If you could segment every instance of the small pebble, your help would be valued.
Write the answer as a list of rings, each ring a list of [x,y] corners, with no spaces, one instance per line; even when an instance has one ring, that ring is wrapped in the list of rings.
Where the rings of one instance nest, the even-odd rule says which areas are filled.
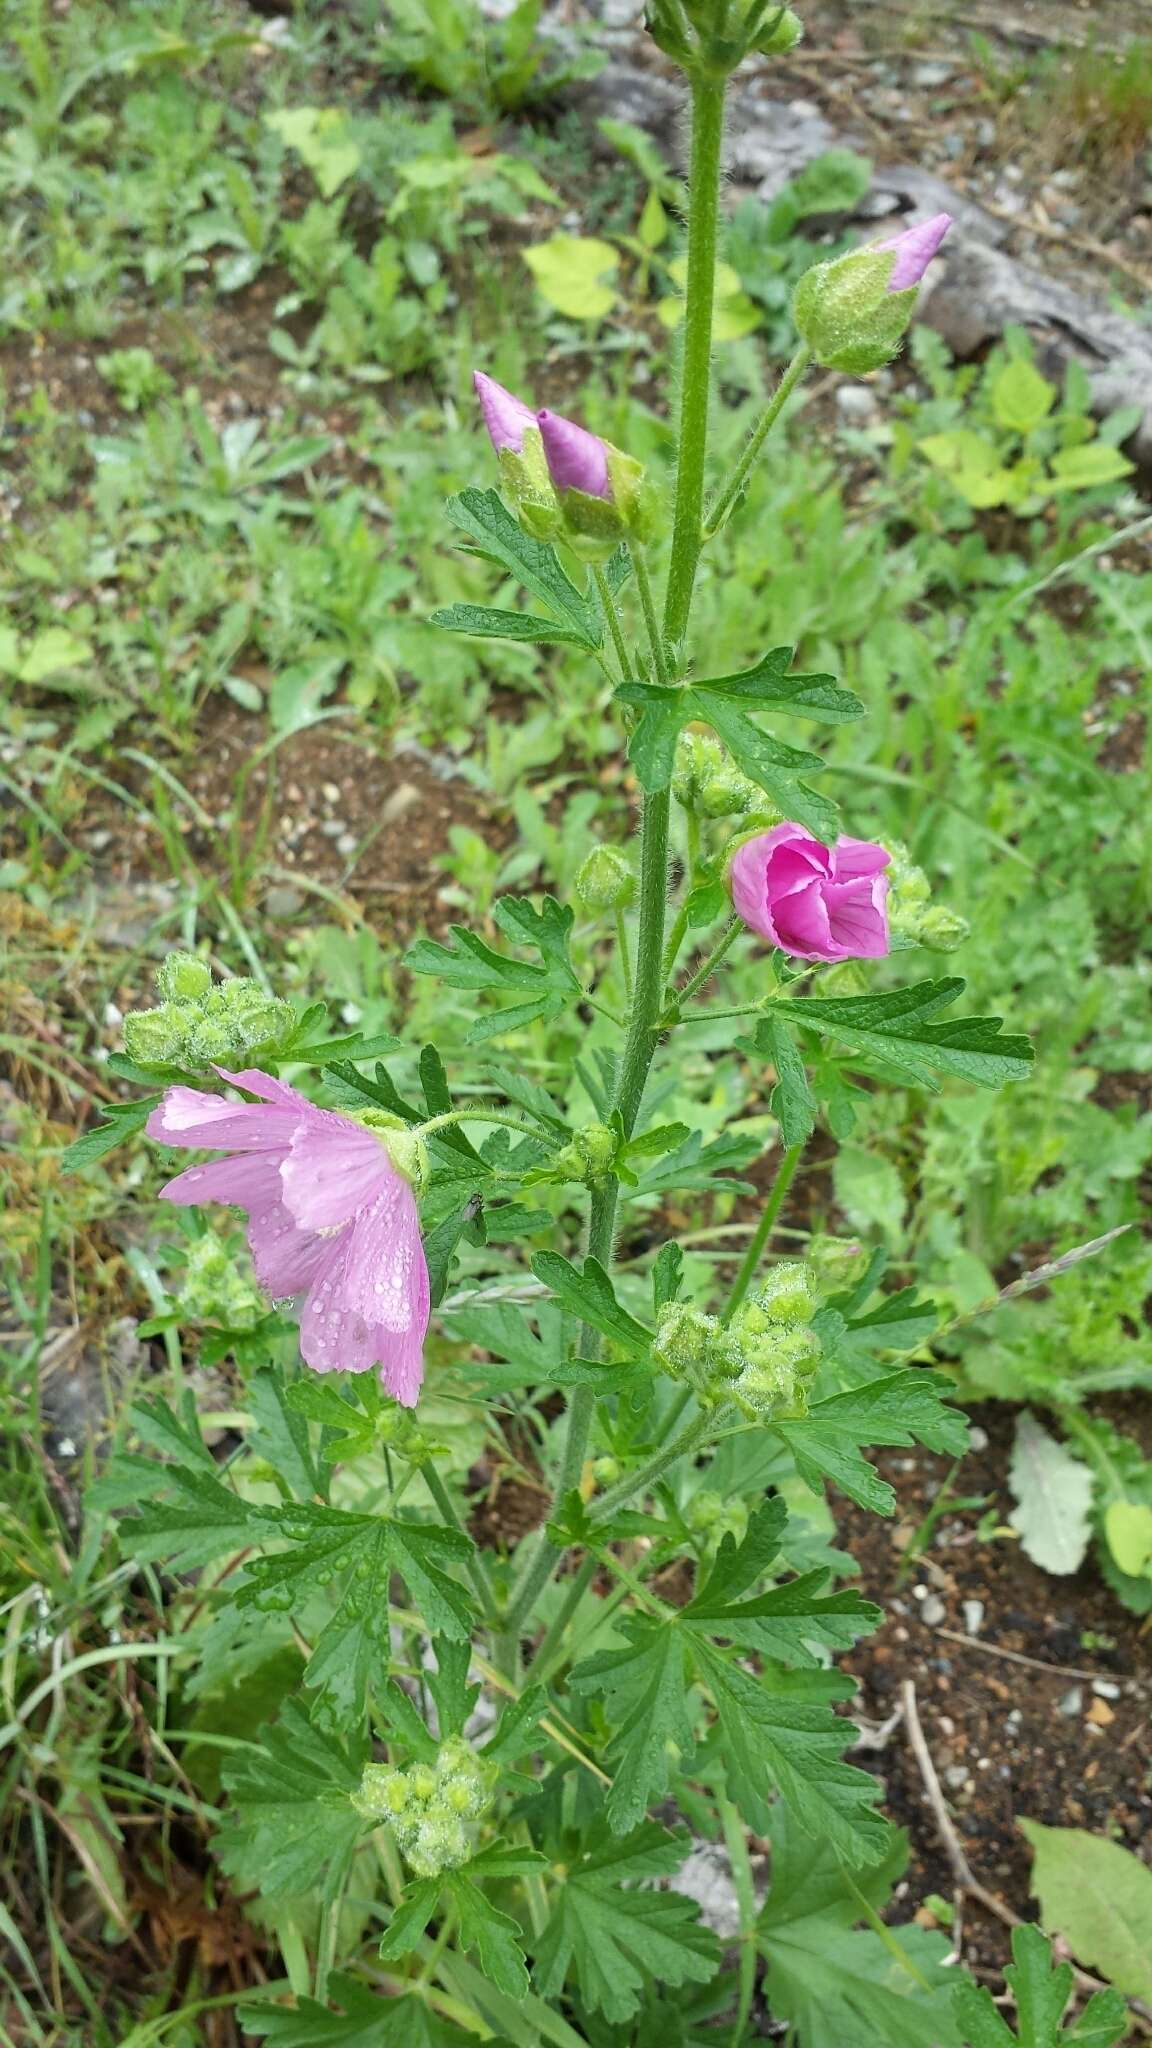
[[[972,1424],[969,1430],[969,1437],[970,1449],[974,1451],[983,1451],[988,1447],[989,1439],[986,1431],[978,1425]]]
[[[1107,1700],[1114,1700],[1121,1697],[1121,1686],[1114,1682],[1101,1679],[1092,1681],[1092,1691],[1097,1697]]]
[[[947,1610],[944,1602],[934,1593],[924,1599],[921,1609],[921,1618],[925,1624],[931,1627],[939,1626],[946,1618]]]
[[[982,1626],[985,1614],[985,1605],[980,1599],[967,1599],[962,1604],[962,1610],[965,1632],[974,1637],[978,1635]]]
[[[1081,1714],[1083,1706],[1083,1693],[1081,1687],[1072,1687],[1064,1694],[1058,1705],[1058,1710],[1061,1714],[1071,1718],[1077,1717]]]
[[[836,408],[845,420],[854,424],[867,423],[875,417],[877,410],[877,400],[874,392],[865,384],[843,384],[837,388],[835,396]]]
[[[956,1765],[948,1768],[943,1773],[944,1781],[950,1789],[958,1790],[970,1784],[971,1780],[967,1765]]]
[[[350,855],[356,851],[358,842],[355,834],[349,831],[341,834],[336,841],[336,850],[342,855]]]

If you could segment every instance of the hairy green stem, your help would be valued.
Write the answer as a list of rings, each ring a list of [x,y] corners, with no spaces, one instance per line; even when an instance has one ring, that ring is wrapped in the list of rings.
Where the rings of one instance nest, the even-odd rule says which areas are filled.
[[[682,382],[674,524],[663,631],[659,627],[646,561],[639,549],[633,550],[634,571],[658,682],[668,682],[665,640],[680,641],[686,626],[700,548],[710,389],[710,360],[725,79],[698,73],[692,81],[693,139],[689,186],[689,237]],[[637,937],[632,1003],[613,1104],[628,1138],[634,1132],[659,1035],[663,990],[662,970],[667,903],[671,792],[667,789],[646,794],[642,818]],[[498,1650],[505,1669],[516,1667],[520,1629],[560,1558],[541,1529],[531,1541],[518,1582],[513,1589]],[[580,1482],[595,1405],[594,1388],[576,1388],[569,1406],[554,1501],[559,1502]],[[611,1261],[619,1183],[613,1176],[592,1191],[587,1251],[607,1267]],[[681,1453],[672,1444],[664,1452],[666,1465]]]
[[[653,670],[658,684],[667,685],[670,679],[663,638],[658,621],[652,587],[645,557],[639,549],[634,549],[633,560],[638,592],[653,660]]]
[[[565,1583],[561,1602],[537,1649],[533,1659],[533,1680],[543,1682],[547,1669],[551,1664],[563,1661],[562,1641],[572,1617],[600,1567],[596,1555],[588,1554],[577,1570]]]
[[[472,1546],[466,1567],[480,1602],[483,1618],[489,1626],[493,1625],[498,1612],[492,1583],[480,1552],[468,1537]],[[429,1459],[419,1468],[435,1503],[446,1523],[461,1534],[469,1535],[433,1460]]]
[[[664,616],[665,637],[674,643],[682,639],[688,620],[702,538],[702,520],[710,392],[713,305],[726,79],[701,71],[692,80],[692,146],[689,176],[687,267],[680,424],[672,548]]]
[[[802,346],[794,355],[752,433],[747,444],[730,477],[722,487],[706,517],[703,529],[703,541],[710,539],[723,527],[742,492],[767,438],[789,397],[803,376],[811,360],[811,350]]]
[[[632,677],[631,665],[615,600],[603,569],[599,564],[593,564],[593,575],[602,608],[620,667],[622,680],[629,681]]]
[[[615,914],[615,927],[617,944],[625,990],[626,999],[630,1002],[633,994],[633,982],[630,951],[626,921],[623,910],[618,909]]]
[[[480,1106],[471,1106],[440,1113],[414,1127],[419,1136],[426,1137],[446,1128],[470,1121],[508,1127],[523,1136],[558,1149],[561,1141],[554,1135],[525,1123],[521,1118]]]
[[[590,1508],[590,1518],[594,1525],[604,1521],[638,1494],[646,1490],[680,1459],[698,1448],[715,1433],[723,1418],[720,1410],[714,1410],[698,1417],[632,1473],[607,1490]]]
[[[705,984],[745,928],[741,919],[734,917],[729,923],[720,939],[701,965],[692,975],[681,990],[676,992],[673,1008],[676,1012]]]
[[[804,1147],[798,1143],[785,1151],[762,1215],[742,1261],[722,1316],[722,1321],[727,1323],[742,1302],[754,1277],[800,1160]]]

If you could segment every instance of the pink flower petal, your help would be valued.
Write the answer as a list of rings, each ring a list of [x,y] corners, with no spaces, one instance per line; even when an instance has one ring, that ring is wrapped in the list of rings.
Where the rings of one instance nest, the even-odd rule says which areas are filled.
[[[806,890],[794,892],[772,908],[780,943],[785,950],[800,957],[815,959],[839,958],[838,950],[834,950],[828,914],[821,885],[814,882]]]
[[[415,1331],[422,1341],[429,1317],[429,1283],[415,1199],[410,1185],[395,1173],[371,1206],[360,1214],[352,1228],[345,1291],[347,1304],[367,1321],[399,1334]]]
[[[891,857],[887,849],[881,845],[841,835],[834,850],[836,880],[843,881],[862,876],[872,876],[883,871],[890,863]]]
[[[875,881],[861,880],[828,886],[824,893],[832,942],[843,957],[885,957],[890,949],[885,911],[886,879]],[[878,889],[882,892],[878,903],[874,892]]]
[[[160,1104],[151,1112],[145,1127],[148,1135],[176,1147],[192,1149],[267,1150],[280,1146],[286,1148],[301,1118],[296,1108],[274,1108],[265,1103],[242,1104],[181,1085],[168,1089]]]
[[[896,259],[886,287],[889,292],[897,292],[919,284],[953,223],[953,217],[946,213],[941,213],[924,222],[913,225],[897,235],[875,245],[879,249],[896,251]]]
[[[557,490],[573,489],[595,497],[610,499],[612,495],[606,446],[600,438],[562,415],[543,409],[537,415],[550,477]]]
[[[328,1230],[345,1224],[374,1199],[385,1181],[398,1178],[378,1135],[345,1117],[335,1116],[297,1128],[280,1170],[283,1202],[299,1225],[310,1230]]]
[[[235,1206],[254,1214],[279,1206],[281,1199],[279,1173],[280,1154],[276,1149],[239,1154],[187,1169],[166,1184],[160,1191],[161,1198],[183,1206],[214,1202]]]
[[[325,1236],[301,1231],[282,1202],[277,1203],[252,1214],[247,1233],[249,1246],[260,1285],[273,1301],[282,1301],[310,1289],[331,1250],[331,1240]]]

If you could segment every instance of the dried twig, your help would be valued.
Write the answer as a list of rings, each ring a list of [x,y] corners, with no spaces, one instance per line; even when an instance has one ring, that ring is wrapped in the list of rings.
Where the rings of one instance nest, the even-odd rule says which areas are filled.
[[[982,1639],[940,1626],[934,1633],[951,1641],[989,1656],[994,1656],[1042,1673],[1074,1678],[1090,1683],[1102,1680],[1111,1683],[1124,1683],[1127,1674],[1092,1670],[1044,1661]]]
[[[942,1846],[945,1850],[957,1889],[975,1900],[1005,1925],[1014,1929],[1025,1924],[1021,1917],[986,1887],[974,1874],[949,1812],[919,1717],[914,1681],[906,1680],[901,1684],[901,1703],[910,1745],[918,1767]],[[1139,2000],[1129,2000],[1129,2010],[1142,2034],[1152,2035],[1152,2011]],[[1091,1993],[1107,1988],[1101,1980],[1073,1965],[1075,1980],[1081,1990]]]

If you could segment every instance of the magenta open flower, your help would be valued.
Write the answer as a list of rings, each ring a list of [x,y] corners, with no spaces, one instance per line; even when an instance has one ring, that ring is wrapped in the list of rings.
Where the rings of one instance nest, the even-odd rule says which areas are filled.
[[[543,441],[545,457],[553,485],[559,491],[576,490],[592,497],[611,499],[613,494],[609,471],[607,446],[599,437],[560,414],[544,409],[536,415]]]
[[[473,381],[487,430],[496,452],[507,449],[517,454],[521,453],[525,430],[538,425],[536,414],[528,406],[484,372],[478,370],[473,372]]]
[[[823,845],[797,823],[785,822],[742,843],[731,862],[730,883],[734,907],[746,923],[783,951],[805,959],[827,961],[884,956],[890,951],[887,906],[889,852],[879,844],[841,836],[833,849]]]
[[[422,1349],[429,1316],[429,1282],[413,1188],[390,1158],[385,1135],[345,1116],[317,1107],[286,1084],[254,1068],[234,1073],[217,1068],[222,1077],[260,1100],[240,1103],[184,1086],[171,1087],[147,1121],[147,1135],[181,1148],[223,1150],[224,1158],[187,1169],[161,1189],[162,1197],[179,1204],[226,1203],[247,1211],[249,1243],[260,1284],[274,1300],[304,1294],[300,1331],[301,1355],[313,1370],[363,1372],[378,1364],[381,1382],[400,1404],[414,1406],[422,1380]]]
[[[910,227],[899,234],[875,245],[880,250],[896,252],[896,259],[887,283],[887,290],[892,293],[904,290],[919,284],[953,224],[953,217],[944,211],[928,220]]]

